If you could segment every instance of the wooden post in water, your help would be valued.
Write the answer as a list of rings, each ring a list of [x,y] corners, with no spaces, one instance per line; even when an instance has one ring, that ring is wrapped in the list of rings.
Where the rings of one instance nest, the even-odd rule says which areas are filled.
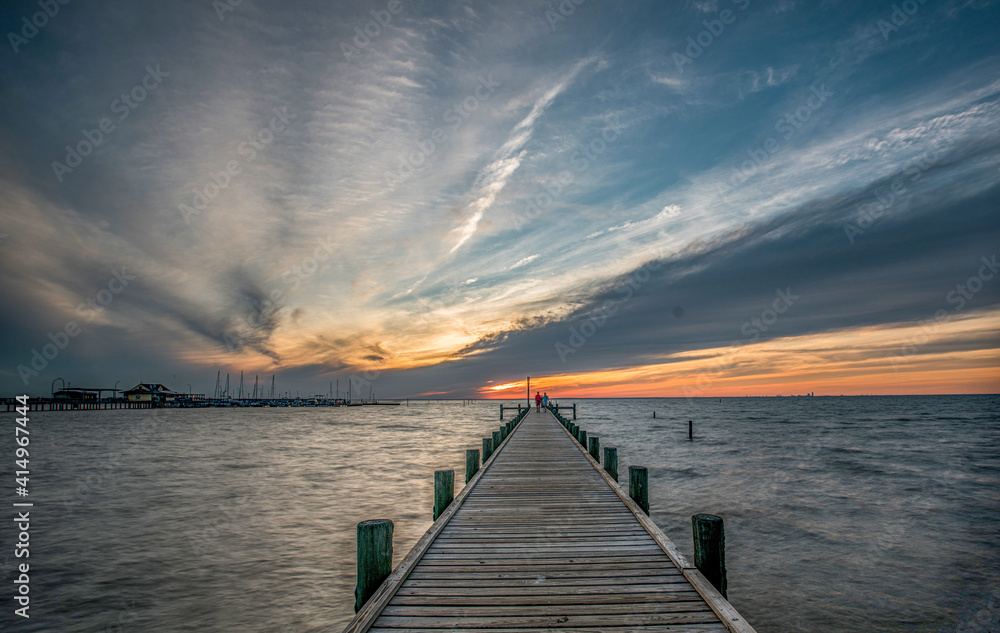
[[[580,430],[578,439],[581,445],[585,447],[587,447],[587,431],[585,430]]]
[[[629,495],[636,503],[647,515],[649,514],[648,491],[648,471],[646,467],[640,466],[629,466]]]
[[[689,440],[693,440],[693,421],[689,420],[689,430],[688,428],[689,434]]]
[[[656,413],[654,409],[653,414],[653,416],[651,416],[655,419],[656,417]]]
[[[589,452],[592,457],[599,462],[600,460],[600,443],[598,437],[591,437],[589,440]]]
[[[478,449],[466,449],[466,477],[465,481],[467,484],[478,471],[480,464],[480,453]]]
[[[604,447],[604,468],[614,479],[617,483],[619,481],[618,468],[617,449],[613,447]]]
[[[577,405],[575,403],[572,405],[573,411],[573,419],[575,420],[577,419],[577,415],[576,410]]]
[[[725,564],[725,547],[724,520],[719,516],[699,513],[692,516],[692,528],[693,532],[695,565],[723,596],[728,599],[727,592],[727,574]]]
[[[359,611],[371,596],[391,573],[393,524],[390,519],[366,520],[357,524],[357,582],[355,592],[356,601],[354,607],[355,612]]]
[[[440,470],[434,472],[434,496],[433,519],[437,520],[454,498],[454,470]]]
[[[501,442],[501,435],[499,431],[492,431],[492,449],[491,453],[497,451]]]
[[[486,461],[491,456],[493,448],[493,440],[490,438],[483,438],[482,443],[482,461],[484,465]]]
[[[503,418],[503,412],[504,408],[502,403],[500,406],[500,419],[502,422]]]

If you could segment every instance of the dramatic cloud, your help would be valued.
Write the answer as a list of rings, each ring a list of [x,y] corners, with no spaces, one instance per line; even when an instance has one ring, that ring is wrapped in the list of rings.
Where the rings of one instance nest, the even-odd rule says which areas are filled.
[[[555,20],[544,2],[409,4],[379,23],[364,4],[245,2],[220,13],[211,2],[170,3],[67,4],[36,36],[9,43],[0,72],[0,287],[5,297],[0,390],[44,394],[57,376],[79,385],[150,381],[210,392],[217,372],[277,373],[280,385],[325,391],[330,380],[368,375],[382,396],[506,394],[527,373],[580,393],[702,393],[995,391],[1000,383],[995,332],[1000,282],[989,276],[1000,229],[1000,90],[994,32],[995,2],[924,5],[898,25],[892,7],[856,1],[821,7],[792,2],[585,3]],[[14,2],[0,8],[0,21],[13,33],[36,5]]]

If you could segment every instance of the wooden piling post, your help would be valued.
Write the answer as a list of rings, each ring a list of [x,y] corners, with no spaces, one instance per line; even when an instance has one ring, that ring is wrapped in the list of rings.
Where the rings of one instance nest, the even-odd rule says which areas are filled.
[[[646,467],[640,466],[629,466],[629,495],[636,503],[647,515],[649,514],[648,491],[648,471]]]
[[[689,440],[693,440],[693,421],[689,420],[689,430],[688,428],[689,434]]]
[[[500,406],[500,418],[499,418],[502,422],[503,418],[503,414],[504,408],[502,404]]]
[[[466,474],[465,483],[468,483],[477,472],[478,472],[480,464],[480,453],[478,449],[466,449]]]
[[[363,521],[357,524],[357,582],[355,592],[356,601],[354,607],[355,612],[359,611],[371,596],[391,573],[393,524],[391,520],[385,519]]]
[[[434,496],[433,519],[437,520],[454,498],[454,470],[440,470],[434,472]]]
[[[617,449],[614,447],[604,447],[604,468],[614,479],[617,483],[619,481],[618,468]]]
[[[577,405],[575,403],[572,405],[573,413],[573,419],[576,420],[577,418],[577,414],[576,409]]]
[[[655,419],[656,417],[656,413],[654,409],[653,414],[653,416],[651,416]]]
[[[600,443],[598,437],[591,437],[589,440],[589,452],[592,457],[599,462],[600,460]]]
[[[692,528],[693,532],[695,565],[702,573],[724,597],[728,599],[727,590],[727,575],[725,563],[725,547],[724,520],[719,516],[699,513],[692,516]]]
[[[582,446],[587,447],[587,430],[580,430],[578,440]]]
[[[498,449],[501,442],[501,435],[499,431],[492,431],[492,452],[494,452]]]
[[[482,438],[482,461],[484,465],[486,461],[491,456],[493,448],[493,443],[492,438]]]

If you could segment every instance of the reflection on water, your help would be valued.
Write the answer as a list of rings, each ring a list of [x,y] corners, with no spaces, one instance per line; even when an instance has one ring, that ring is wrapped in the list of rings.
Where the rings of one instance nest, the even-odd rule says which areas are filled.
[[[409,406],[299,409],[177,410],[33,413],[32,421],[32,619],[15,623],[22,631],[298,631],[347,622],[353,614],[355,524],[364,519],[389,518],[395,522],[395,562],[399,561],[430,524],[434,469],[453,468],[462,482],[465,448],[475,448],[499,423],[499,403],[413,403]],[[691,555],[690,514],[709,511],[726,517],[730,599],[761,633],[791,631],[995,631],[1000,610],[1000,424],[1000,397],[963,397],[581,400],[578,423],[605,446],[618,446],[621,473],[632,463],[649,466],[651,515],[686,554]],[[0,567],[3,603],[12,606],[12,555]],[[9,521],[1,521],[0,534],[5,544],[16,538]],[[11,607],[0,616],[6,630],[13,620]],[[687,441],[687,420],[694,420],[695,441]]]

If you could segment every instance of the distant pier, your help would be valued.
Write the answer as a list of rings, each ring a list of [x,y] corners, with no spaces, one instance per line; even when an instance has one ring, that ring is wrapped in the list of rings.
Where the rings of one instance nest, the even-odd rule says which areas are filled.
[[[118,398],[76,400],[60,398],[42,398],[30,397],[27,406],[29,411],[74,411],[124,409],[183,408],[226,408],[311,407],[378,406],[398,406],[402,403],[396,401],[354,401],[322,399],[293,398],[287,399],[185,399],[145,401],[135,401]],[[1,401],[7,412],[13,411],[22,405],[13,398],[5,398]]]
[[[141,402],[129,401],[121,399],[89,400],[85,401],[81,400],[74,401],[61,399],[45,398],[37,398],[31,397],[25,406],[13,398],[5,398],[3,402],[7,412],[13,411],[18,407],[27,407],[29,411],[66,411],[89,410],[129,409],[146,409],[160,407],[162,403],[145,401]]]

